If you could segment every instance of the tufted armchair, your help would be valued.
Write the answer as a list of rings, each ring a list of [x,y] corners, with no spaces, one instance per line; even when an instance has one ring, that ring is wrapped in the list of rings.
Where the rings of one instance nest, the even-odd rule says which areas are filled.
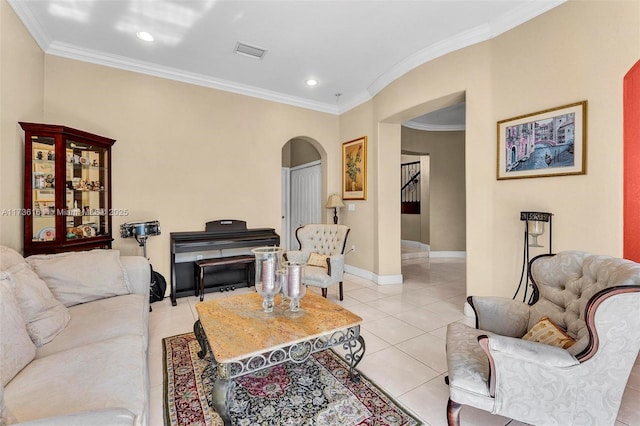
[[[632,261],[574,251],[567,251],[552,255],[539,256],[531,260],[528,270],[534,287],[531,304],[495,297],[468,297],[469,302],[476,312],[476,329],[457,323],[449,324],[447,331],[447,346],[448,380],[450,395],[447,412],[449,425],[459,425],[461,405],[468,405],[523,422],[538,425],[614,425],[627,380],[640,349],[640,265]]]
[[[339,299],[343,301],[344,252],[350,228],[344,225],[318,224],[309,224],[299,227],[296,231],[296,237],[300,246],[299,250],[285,252],[286,259],[291,262],[305,263],[304,278],[305,284],[322,288],[322,295],[327,298],[327,288],[332,285],[339,284]]]

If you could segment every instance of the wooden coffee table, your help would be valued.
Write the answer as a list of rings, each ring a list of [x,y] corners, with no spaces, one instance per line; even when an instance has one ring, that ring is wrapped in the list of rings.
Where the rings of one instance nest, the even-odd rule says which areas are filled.
[[[276,298],[275,315],[267,315],[262,310],[262,298],[257,292],[207,301],[195,304],[199,319],[194,325],[194,331],[201,348],[198,356],[203,359],[210,350],[217,365],[217,378],[212,391],[214,406],[226,424],[230,424],[228,408],[229,381],[234,378],[289,361],[300,363],[308,359],[311,354],[339,345],[350,352],[344,357],[350,366],[351,380],[356,381],[360,379],[355,369],[365,353],[365,343],[360,333],[361,317],[316,294],[308,293],[299,303],[305,314],[297,318],[289,318],[278,312],[280,299]]]

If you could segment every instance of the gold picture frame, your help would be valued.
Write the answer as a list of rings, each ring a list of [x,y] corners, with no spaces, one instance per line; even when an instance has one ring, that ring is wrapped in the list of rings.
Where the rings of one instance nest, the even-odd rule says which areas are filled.
[[[587,100],[575,103],[503,120],[497,123],[497,180],[586,174],[587,154]]]
[[[365,136],[346,142],[342,143],[342,196],[343,200],[366,200],[367,190],[367,171],[366,167],[367,161],[367,137]]]

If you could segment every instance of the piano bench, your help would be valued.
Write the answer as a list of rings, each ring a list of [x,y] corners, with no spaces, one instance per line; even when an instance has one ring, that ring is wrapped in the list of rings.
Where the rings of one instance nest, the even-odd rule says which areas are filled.
[[[204,273],[206,268],[224,266],[245,265],[245,269],[247,282],[250,286],[250,278],[251,266],[253,266],[255,262],[255,256],[251,255],[241,255],[237,256],[233,256],[216,258],[205,259],[199,260],[195,262],[198,275],[198,287],[196,295],[200,297],[200,301],[203,301],[204,297]]]

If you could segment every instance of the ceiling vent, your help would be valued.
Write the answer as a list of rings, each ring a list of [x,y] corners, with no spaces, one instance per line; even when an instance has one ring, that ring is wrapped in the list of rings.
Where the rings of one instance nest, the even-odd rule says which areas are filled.
[[[267,50],[258,47],[252,46],[239,42],[235,45],[234,53],[261,60],[267,52]]]

